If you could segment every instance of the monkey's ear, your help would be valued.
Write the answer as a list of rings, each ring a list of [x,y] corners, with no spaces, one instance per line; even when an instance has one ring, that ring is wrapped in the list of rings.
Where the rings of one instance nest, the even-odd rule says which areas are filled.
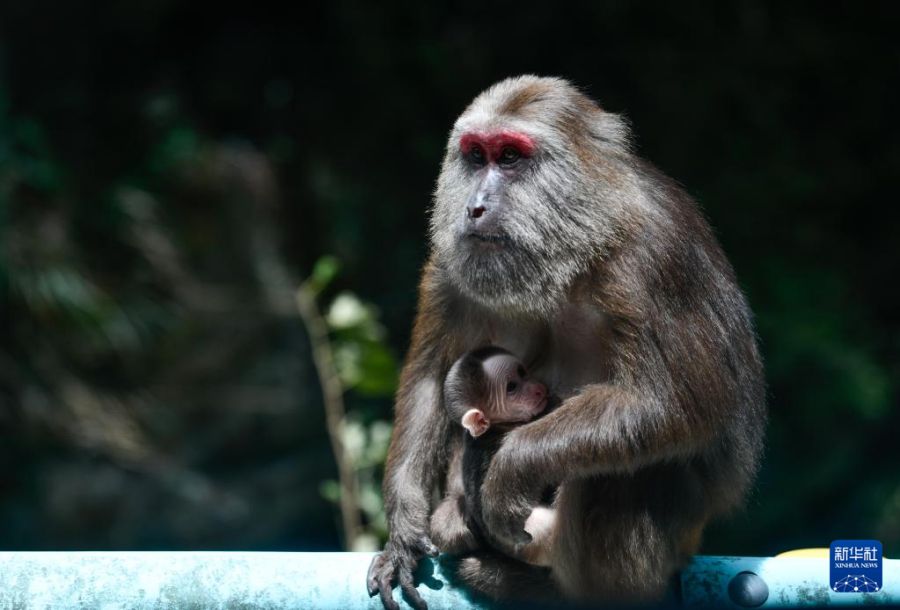
[[[470,433],[474,439],[486,432],[491,424],[482,411],[474,408],[468,410],[463,416],[461,422],[463,427]]]

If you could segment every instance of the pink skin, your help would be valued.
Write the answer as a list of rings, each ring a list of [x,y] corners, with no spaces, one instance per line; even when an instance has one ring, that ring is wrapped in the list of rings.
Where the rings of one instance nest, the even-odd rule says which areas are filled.
[[[508,354],[489,357],[483,364],[490,383],[489,396],[483,397],[481,408],[473,407],[464,414],[461,424],[476,438],[487,431],[492,424],[501,423],[527,422],[542,412],[546,408],[548,395],[547,386],[528,377],[527,372],[518,360]]]
[[[460,140],[460,151],[467,156],[476,146],[481,149],[488,163],[496,163],[500,158],[504,149],[509,148],[514,150],[522,157],[531,157],[534,153],[536,147],[532,138],[526,134],[509,130],[498,130],[485,132],[470,132],[463,135]]]
[[[547,402],[547,390],[545,384],[530,380],[525,382],[522,392],[522,396],[513,403],[518,404],[518,408],[514,407],[513,410],[528,415],[525,419],[520,420],[516,419],[508,420],[511,421],[527,421],[539,414],[545,409]]]
[[[524,528],[532,537],[532,542],[524,546],[521,552],[525,561],[534,565],[550,567],[552,565],[551,558],[551,552],[556,521],[556,509],[543,506],[537,506],[532,511],[526,521]]]

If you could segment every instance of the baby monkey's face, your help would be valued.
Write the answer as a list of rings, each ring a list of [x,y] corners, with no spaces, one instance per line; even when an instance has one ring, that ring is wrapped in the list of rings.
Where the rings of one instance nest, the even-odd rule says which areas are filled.
[[[498,423],[507,422],[523,422],[528,421],[543,411],[547,402],[547,389],[543,384],[530,378],[524,365],[514,356],[506,354],[499,354],[487,358],[484,362],[485,373],[488,383],[489,395],[485,397],[485,410],[489,418]]]
[[[483,360],[484,386],[484,394],[463,417],[462,424],[474,437],[479,436],[488,430],[492,424],[502,423],[527,422],[542,412],[547,407],[548,393],[545,385],[529,377],[527,370],[517,358],[509,354],[495,354]]]

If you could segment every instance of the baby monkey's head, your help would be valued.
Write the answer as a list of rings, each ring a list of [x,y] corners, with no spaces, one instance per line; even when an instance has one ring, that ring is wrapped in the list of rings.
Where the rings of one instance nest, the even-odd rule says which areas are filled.
[[[548,393],[546,386],[530,378],[523,363],[509,352],[499,347],[489,346],[466,353],[453,364],[444,381],[444,404],[452,420],[457,421],[474,437],[482,435],[494,424],[530,421],[547,407]]]

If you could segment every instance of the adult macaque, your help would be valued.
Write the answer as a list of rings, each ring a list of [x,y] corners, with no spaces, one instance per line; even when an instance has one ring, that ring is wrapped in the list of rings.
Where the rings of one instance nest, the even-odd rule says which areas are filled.
[[[490,464],[482,489],[483,523],[495,538],[512,547],[529,541],[524,525],[545,488],[558,485],[549,586],[576,600],[636,601],[660,599],[674,573],[697,548],[708,520],[740,504],[757,470],[766,418],[763,375],[749,309],[729,264],[694,202],[671,180],[632,153],[627,126],[563,80],[528,76],[503,81],[480,94],[455,124],[448,143],[431,216],[431,253],[421,279],[418,314],[396,401],[396,422],[383,480],[390,539],[370,567],[366,585],[390,608],[397,608],[390,588],[397,581],[413,605],[425,607],[411,576],[421,556],[438,552],[427,534],[434,496],[444,486],[449,463],[461,440],[441,403],[441,383],[455,359],[480,345],[499,345],[532,364],[532,374],[554,388],[563,402],[557,409],[508,433]],[[473,588],[500,598],[522,590],[536,568],[486,549],[463,559],[459,575]]]
[[[504,541],[494,539],[482,520],[481,487],[491,460],[506,434],[518,424],[529,421],[544,412],[551,400],[546,386],[530,377],[522,362],[505,350],[495,347],[485,347],[465,354],[453,364],[444,382],[443,402],[451,421],[456,421],[465,429],[462,454],[451,464],[447,478],[445,497],[432,515],[430,529],[432,540],[442,551],[455,554],[477,550],[485,543],[510,555],[534,565],[548,565],[556,511],[540,505],[534,509],[525,524],[525,529],[532,537],[532,541],[520,548],[504,546]]]

